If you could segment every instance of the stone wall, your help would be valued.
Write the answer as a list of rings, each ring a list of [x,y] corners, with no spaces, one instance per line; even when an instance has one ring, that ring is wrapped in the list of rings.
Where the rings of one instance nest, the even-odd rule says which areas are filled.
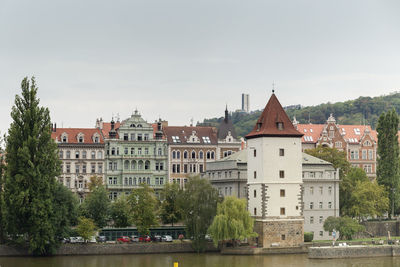
[[[303,243],[304,238],[303,219],[277,219],[275,220],[270,220],[256,221],[254,227],[255,231],[258,235],[258,246],[263,248],[276,247],[300,247]]]
[[[346,258],[374,257],[385,256],[400,256],[400,247],[398,246],[382,245],[384,246],[359,246],[337,247],[310,247],[308,257],[314,259],[323,259]]]
[[[59,256],[72,255],[104,255],[127,254],[145,254],[168,253],[187,253],[194,252],[189,241],[182,243],[153,243],[113,244],[100,243],[94,244],[62,244],[55,254]],[[16,248],[4,245],[0,245],[0,256],[28,256],[29,254],[27,249]],[[220,250],[214,247],[212,243],[208,243],[207,246],[206,251],[211,252],[217,252]]]
[[[387,236],[387,232],[390,231],[391,235],[394,236],[400,236],[400,222],[398,221],[367,221],[369,222],[364,222],[361,224],[365,226],[365,231],[371,236],[378,237]]]

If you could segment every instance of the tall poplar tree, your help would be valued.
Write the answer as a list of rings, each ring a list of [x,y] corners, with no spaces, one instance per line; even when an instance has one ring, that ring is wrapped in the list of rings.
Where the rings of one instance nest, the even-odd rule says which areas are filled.
[[[34,77],[29,80],[26,76],[21,83],[22,95],[17,95],[11,112],[12,122],[9,129],[6,144],[6,165],[4,193],[6,212],[7,232],[14,241],[22,238],[29,243],[29,251],[36,255],[52,254],[58,242],[56,237],[57,227],[55,222],[56,218],[53,205],[54,195],[53,193],[56,187],[56,176],[60,174],[60,163],[57,153],[57,145],[51,138],[51,124],[49,112],[47,108],[39,106],[36,83]]]
[[[4,189],[3,191],[4,185],[5,165],[5,159],[3,147],[3,140],[0,135],[0,243],[4,243],[5,231],[5,216],[4,207],[5,209],[4,200]]]
[[[397,197],[399,194],[399,152],[398,135],[397,137],[399,122],[399,117],[394,109],[386,113],[382,113],[379,119],[377,128],[378,136],[378,147],[377,170],[377,178],[378,184],[383,185],[388,193],[390,201],[389,214],[394,215],[394,211],[398,205]]]

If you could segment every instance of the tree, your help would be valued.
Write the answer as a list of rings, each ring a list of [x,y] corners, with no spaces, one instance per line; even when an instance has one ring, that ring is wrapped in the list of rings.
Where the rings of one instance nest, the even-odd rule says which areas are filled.
[[[81,236],[84,240],[88,240],[93,236],[95,235],[96,230],[96,226],[93,220],[89,218],[81,217],[79,217],[78,221],[78,225],[76,230],[79,236]]]
[[[323,227],[325,231],[327,231],[331,232],[334,230],[339,231],[339,238],[337,239],[343,240],[343,239],[347,240],[351,240],[353,235],[364,230],[364,226],[360,225],[357,221],[349,217],[335,217],[329,216],[325,221]]]
[[[5,160],[3,146],[3,140],[0,135],[0,243],[4,243],[5,239],[5,212],[4,193],[4,184],[5,164]]]
[[[68,237],[71,230],[70,227],[77,224],[78,212],[78,200],[75,194],[70,190],[66,187],[60,183],[57,183],[55,188],[53,201],[54,209],[55,216],[54,225],[56,225],[56,237],[60,238],[63,237]]]
[[[4,196],[6,211],[7,231],[13,241],[23,237],[29,243],[29,251],[36,255],[50,254],[54,251],[58,243],[56,236],[57,231],[55,222],[54,199],[53,194],[56,188],[56,178],[60,173],[61,162],[58,158],[58,151],[56,143],[51,138],[51,123],[48,109],[39,106],[36,83],[34,78],[24,78],[21,84],[22,96],[17,95],[11,112],[12,122],[9,128],[6,145],[6,166],[4,190]]]
[[[111,217],[114,223],[114,227],[116,227],[121,228],[130,226],[132,223],[132,219],[129,202],[125,196],[121,196],[111,204]]]
[[[146,184],[141,184],[139,188],[133,189],[131,194],[129,195],[128,200],[133,216],[133,223],[137,226],[138,232],[142,235],[146,235],[150,233],[150,227],[158,224],[156,214],[157,200],[154,194],[154,190]]]
[[[192,246],[198,252],[204,251],[206,242],[205,236],[209,227],[211,224],[216,213],[217,203],[219,202],[218,191],[212,187],[208,180],[202,179],[198,176],[191,176],[186,186],[186,190],[184,191],[182,200],[183,202],[182,206],[184,211],[184,219],[186,227],[187,236],[193,237]]]
[[[379,157],[377,157],[377,178],[378,184],[383,185],[388,193],[391,204],[387,212],[392,216],[394,215],[394,211],[398,205],[398,201],[397,201],[399,193],[399,152],[398,135],[397,137],[399,122],[399,118],[395,110],[393,109],[386,113],[382,113],[378,121],[377,131],[378,133],[378,147],[377,152]]]
[[[107,225],[110,215],[110,201],[108,197],[108,193],[104,186],[99,186],[93,190],[86,198],[82,205],[81,204],[82,213],[85,217],[90,218],[94,221],[97,227],[101,228]]]
[[[243,240],[244,238],[255,237],[258,235],[253,231],[254,222],[250,214],[247,209],[246,201],[243,199],[239,199],[235,197],[229,196],[224,198],[223,202],[218,204],[217,213],[211,225],[208,230],[216,247],[219,241],[233,240]]]
[[[345,180],[346,176],[350,169],[350,164],[347,160],[346,156],[346,152],[337,150],[336,148],[332,148],[328,147],[319,146],[313,149],[307,149],[303,152],[326,161],[332,163],[334,168],[339,168],[339,173],[340,179]],[[340,196],[339,198],[340,214],[344,214],[343,212],[346,208],[346,206],[349,202],[350,197],[352,193],[343,189],[346,188],[341,185],[339,188],[339,192]]]
[[[95,176],[91,176],[90,179],[89,185],[88,185],[90,192],[94,191],[94,189],[99,188],[97,187],[103,186],[103,178],[101,176],[93,175]]]
[[[182,208],[180,204],[179,198],[183,192],[179,187],[178,183],[166,183],[161,193],[162,201],[160,215],[161,220],[165,224],[171,223],[173,227],[174,222],[179,222],[182,218]]]

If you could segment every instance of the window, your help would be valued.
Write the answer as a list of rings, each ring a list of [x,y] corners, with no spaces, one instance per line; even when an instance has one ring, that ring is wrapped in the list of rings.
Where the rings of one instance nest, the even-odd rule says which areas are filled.
[[[253,151],[254,158],[255,156],[256,158],[256,153],[257,155],[256,151],[257,152],[255,148]]]
[[[202,138],[204,143],[211,143],[211,141],[209,137],[207,136],[203,136]]]
[[[145,151],[145,155],[148,155],[149,154],[149,150],[146,146]]]
[[[320,185],[319,189],[321,196],[323,193],[323,187],[321,186]]]
[[[211,158],[211,153],[208,151],[206,154],[206,158],[209,159]]]
[[[310,224],[313,224],[314,222],[314,217],[312,215],[310,218]]]
[[[117,170],[118,168],[118,163],[116,162],[114,162],[114,170]]]
[[[313,202],[310,202],[310,206],[309,204],[310,209],[313,209]]]
[[[282,241],[285,240],[285,235],[283,234],[282,233],[281,238]]]
[[[142,148],[138,148],[138,155],[141,155],[142,153]]]
[[[196,157],[196,152],[194,151],[192,151],[191,156],[192,159],[195,159]]]
[[[95,151],[91,151],[91,159],[95,159],[96,153]]]
[[[113,184],[117,184],[117,177],[114,177],[113,180]]]
[[[284,150],[285,149],[281,148],[279,150],[279,156],[284,156]]]
[[[176,164],[172,164],[172,173],[176,173]]]
[[[313,195],[314,189],[314,187],[312,185],[310,188],[310,194]]]
[[[188,165],[186,164],[184,164],[184,173],[188,173]]]
[[[70,159],[70,151],[68,151],[70,150],[66,151],[66,158],[69,159]]]
[[[319,209],[322,209],[323,207],[323,202],[319,202]]]
[[[369,149],[371,150],[368,150],[368,159],[371,160],[373,159],[373,150]]]
[[[284,171],[282,170],[279,171],[279,176],[280,178],[284,178],[285,176]]]
[[[329,138],[334,138],[334,131],[329,131]]]
[[[257,210],[258,209],[254,208],[254,215],[257,215]]]
[[[101,173],[99,174],[103,173],[102,168],[103,167],[102,163],[98,163],[98,173]]]
[[[352,159],[359,159],[359,151],[357,150],[351,150],[350,157]]]
[[[162,154],[162,148],[158,148],[158,155],[161,156]]]
[[[319,234],[322,238],[323,235],[323,231],[320,231]]]
[[[323,216],[320,216],[319,219],[319,223],[322,224],[323,222]]]
[[[94,142],[97,143],[99,143],[99,137],[97,136],[94,137]]]
[[[128,133],[124,133],[123,139],[124,141],[128,141]]]
[[[329,195],[331,195],[332,191],[332,187],[330,186],[329,185],[328,190]]]
[[[137,139],[138,141],[142,141],[143,137],[142,139],[142,134],[140,133],[137,134]]]
[[[102,151],[98,151],[97,156],[98,159],[102,159]]]
[[[211,159],[214,159],[214,155],[215,155],[213,150],[211,153]]]
[[[70,165],[68,162],[66,165],[66,173],[70,173]]]
[[[77,163],[75,166],[75,173],[79,173],[80,169],[80,167]]]
[[[201,164],[200,163],[199,168],[200,173],[202,173],[204,171],[203,166],[203,164]]]
[[[78,139],[79,143],[83,143],[83,137],[81,136],[80,135]]]
[[[163,183],[163,178],[161,176],[160,181],[160,185],[164,184]]]
[[[332,208],[332,202],[328,202],[328,207],[329,209]]]
[[[144,134],[144,139],[145,141],[149,140],[149,134]]]
[[[186,151],[184,151],[183,156],[184,159],[187,159],[188,157],[188,152]]]
[[[75,158],[78,159],[79,159],[79,155],[80,155],[79,151],[76,151],[75,154]]]
[[[85,159],[86,159],[87,155],[87,153],[88,152],[84,151],[82,153],[82,158]]]
[[[179,136],[172,136],[172,139],[173,143],[180,143],[181,142]]]
[[[310,172],[309,174],[309,178],[315,178],[315,172]]]
[[[111,155],[115,155],[115,148],[113,146],[111,150]]]
[[[126,146],[124,149],[124,154],[127,155],[128,155],[128,152],[129,150]]]
[[[199,154],[199,159],[203,159],[204,155],[203,156],[203,151],[200,151]]]
[[[335,143],[335,147],[337,148],[341,148],[342,146],[342,142],[338,141],[336,142]]]
[[[277,122],[276,125],[278,130],[283,130],[284,126],[283,128],[283,122]]]
[[[280,191],[280,197],[285,197],[285,191],[286,190],[282,189]]]
[[[258,178],[257,177],[257,173],[258,172],[254,171],[254,179]]]
[[[86,173],[86,166],[87,168],[86,164],[83,164],[82,167],[82,173]]]
[[[258,191],[254,190],[254,198],[256,198],[257,193],[256,192]]]
[[[370,164],[365,164],[364,163],[363,168],[366,173],[372,173],[372,165]]]
[[[285,209],[286,208],[282,207],[280,209],[280,215],[285,215]]]
[[[63,157],[63,151],[59,151],[59,158],[62,159]]]
[[[135,140],[135,135],[136,134],[132,133],[130,135],[130,140],[133,141]]]
[[[362,150],[362,159],[365,159],[363,160],[367,159],[367,150]]]

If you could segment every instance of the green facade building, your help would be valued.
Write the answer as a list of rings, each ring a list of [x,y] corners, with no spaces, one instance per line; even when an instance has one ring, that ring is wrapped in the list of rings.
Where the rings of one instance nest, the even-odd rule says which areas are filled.
[[[137,188],[140,184],[145,183],[155,190],[156,195],[159,195],[159,191],[163,188],[164,184],[168,182],[167,178],[168,172],[167,155],[167,142],[163,135],[161,120],[153,124],[145,122],[137,110],[129,118],[121,122],[117,122],[111,121],[109,131],[105,133],[106,166],[106,184],[109,191],[110,199],[115,199],[122,194],[129,194],[133,188]]]

